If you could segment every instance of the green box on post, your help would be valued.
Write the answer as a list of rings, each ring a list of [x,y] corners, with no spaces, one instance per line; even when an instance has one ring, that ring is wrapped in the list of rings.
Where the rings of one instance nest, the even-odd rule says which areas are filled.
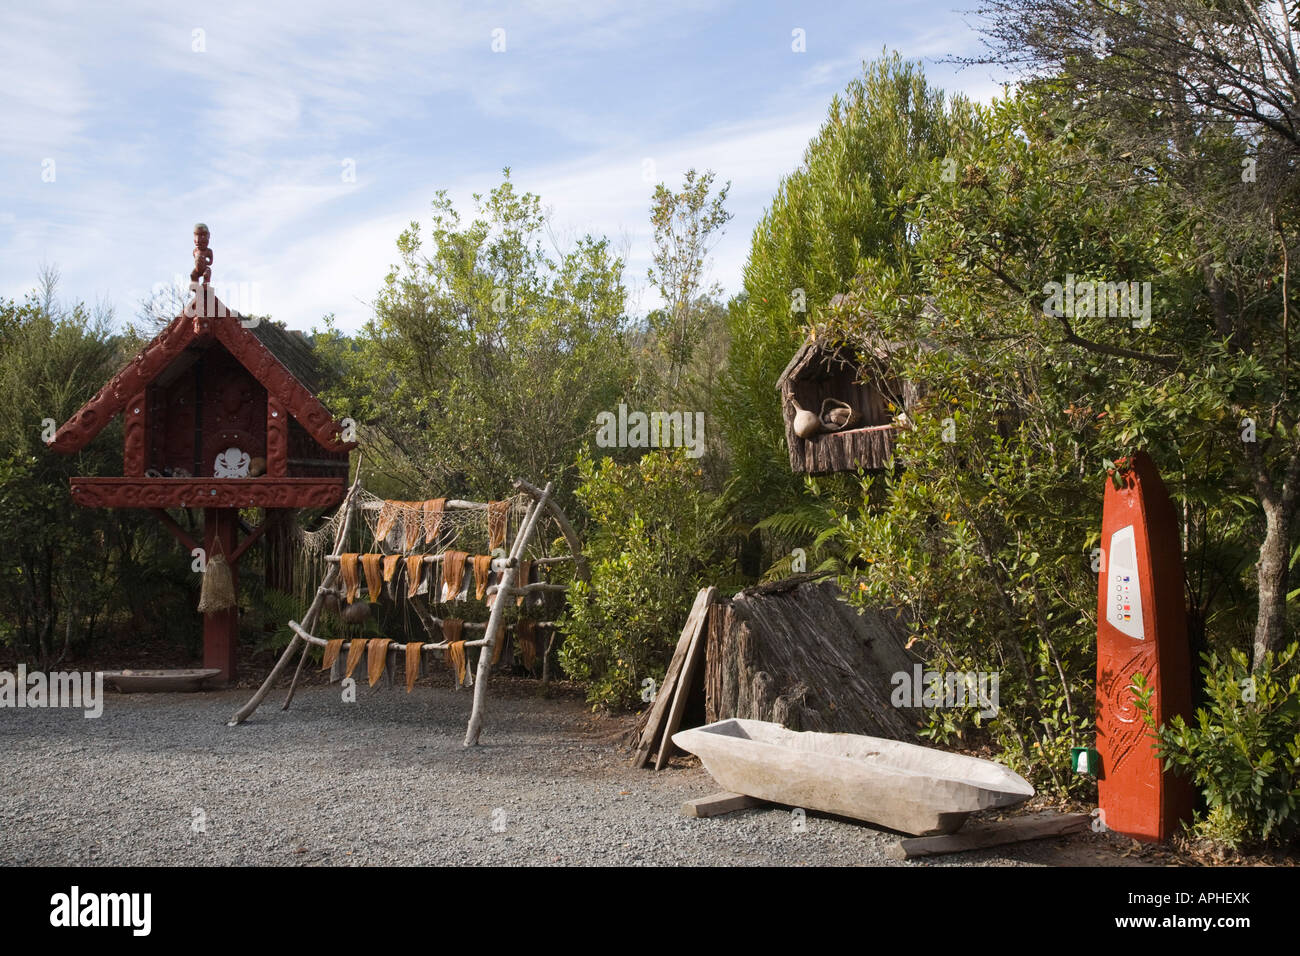
[[[1071,758],[1072,770],[1077,773],[1090,775],[1096,777],[1100,770],[1100,758],[1098,752],[1090,748],[1076,747],[1071,749]]]

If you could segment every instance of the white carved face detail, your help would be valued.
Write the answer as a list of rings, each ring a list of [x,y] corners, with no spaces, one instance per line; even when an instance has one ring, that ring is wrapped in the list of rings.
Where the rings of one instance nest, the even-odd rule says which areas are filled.
[[[251,459],[250,455],[234,447],[232,447],[217,455],[214,464],[214,478],[239,478],[248,477]]]

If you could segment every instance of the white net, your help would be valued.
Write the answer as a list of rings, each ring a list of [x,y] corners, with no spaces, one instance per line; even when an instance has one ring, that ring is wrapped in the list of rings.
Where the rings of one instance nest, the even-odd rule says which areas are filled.
[[[487,504],[471,503],[445,504],[440,512],[431,506],[429,501],[383,501],[367,494],[366,500],[377,503],[359,509],[369,534],[365,545],[372,551],[385,554],[437,554],[450,550],[462,550],[470,553],[487,554],[493,551],[491,529],[493,510]],[[499,522],[497,548],[508,549],[526,514],[531,498],[522,494],[503,501],[497,512]]]

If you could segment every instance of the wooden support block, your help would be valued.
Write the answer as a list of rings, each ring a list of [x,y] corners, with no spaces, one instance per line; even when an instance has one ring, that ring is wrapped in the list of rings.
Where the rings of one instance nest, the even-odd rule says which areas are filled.
[[[761,799],[731,792],[724,791],[709,796],[686,801],[682,805],[683,815],[699,818],[707,818],[761,805],[765,802]]]
[[[900,860],[965,851],[1074,833],[1088,828],[1091,818],[1089,814],[1042,813],[982,824],[974,824],[954,834],[900,839],[886,851],[890,858]]]

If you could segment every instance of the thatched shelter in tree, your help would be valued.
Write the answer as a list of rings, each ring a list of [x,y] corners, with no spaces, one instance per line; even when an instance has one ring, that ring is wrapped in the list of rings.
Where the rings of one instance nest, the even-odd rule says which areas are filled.
[[[791,466],[794,472],[816,475],[857,469],[884,470],[892,456],[895,412],[890,408],[891,396],[899,393],[896,384],[883,380],[860,360],[861,344],[821,340],[811,335],[796,353],[778,380]],[[797,418],[802,410],[821,419],[825,411],[837,407],[848,416],[847,426],[828,431],[824,421],[816,435],[801,436]]]

